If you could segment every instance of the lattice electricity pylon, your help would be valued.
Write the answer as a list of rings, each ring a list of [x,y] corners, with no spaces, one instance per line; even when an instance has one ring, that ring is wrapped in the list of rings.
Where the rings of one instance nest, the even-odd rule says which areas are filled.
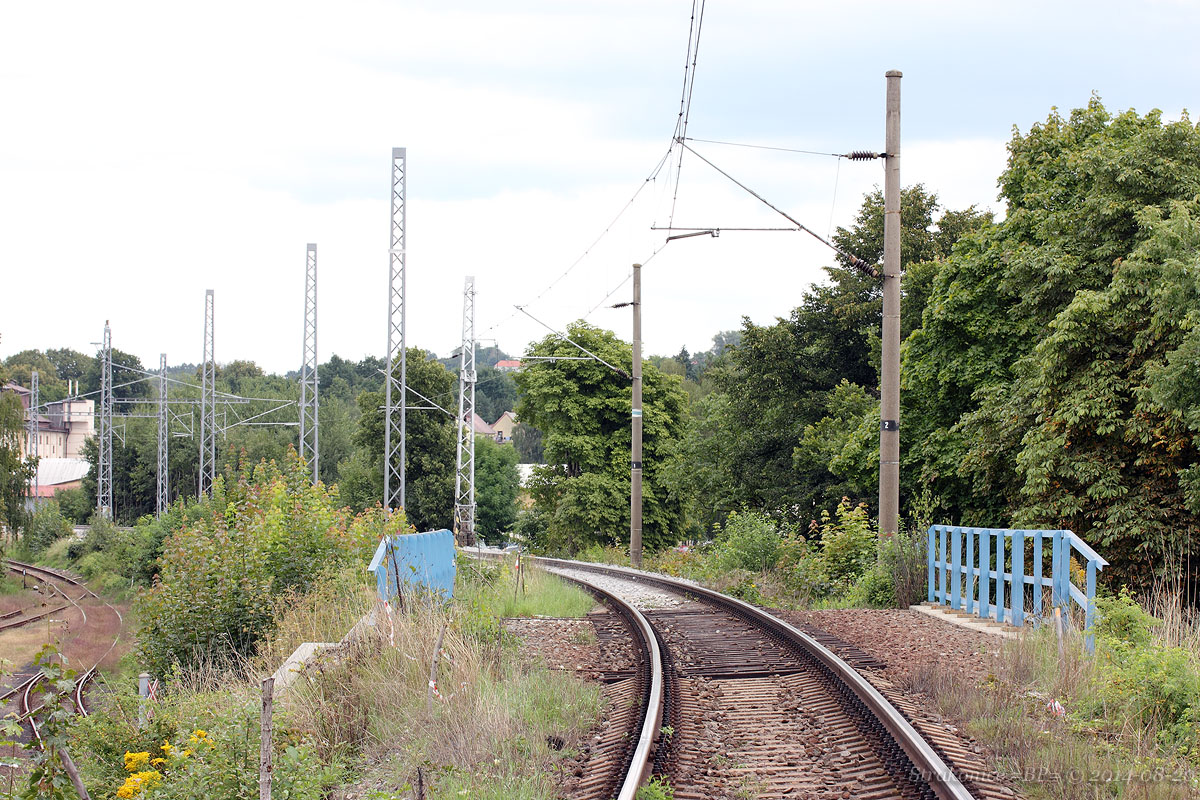
[[[157,477],[156,516],[160,516],[167,511],[169,503],[168,493],[169,487],[169,414],[167,368],[166,353],[160,354],[159,383],[159,403],[157,417]]]
[[[305,307],[303,331],[303,357],[300,375],[299,431],[299,455],[308,462],[314,485],[319,481],[318,363],[317,346],[317,245],[311,242],[307,245],[305,294]]]
[[[215,477],[216,461],[216,393],[215,387],[216,367],[214,352],[214,290],[207,289],[205,299],[204,352],[201,364],[202,382],[200,425],[198,495],[203,496],[210,494]]]
[[[112,461],[113,409],[112,360],[111,330],[107,320],[103,335],[101,357],[101,397],[98,430],[97,493],[97,510],[100,515],[111,520],[113,504],[112,484],[113,476]]]
[[[39,436],[40,432],[39,417],[39,374],[37,370],[31,370],[31,389],[29,435],[27,444],[30,456],[35,464],[32,477],[32,496],[35,507],[38,501],[39,487],[39,477],[36,463],[39,457]]]
[[[467,276],[464,283],[463,332],[460,364],[459,399],[457,423],[456,483],[454,517],[454,531],[460,545],[468,546],[475,544],[475,439],[474,424],[475,410],[476,366],[474,330],[475,308],[475,289],[473,276]]]
[[[390,230],[387,350],[385,389],[385,443],[383,464],[384,490],[383,504],[386,511],[405,506],[406,415],[407,396],[405,317],[405,208],[406,148],[395,146],[392,150],[391,190],[391,226]],[[397,380],[397,360],[400,374]]]

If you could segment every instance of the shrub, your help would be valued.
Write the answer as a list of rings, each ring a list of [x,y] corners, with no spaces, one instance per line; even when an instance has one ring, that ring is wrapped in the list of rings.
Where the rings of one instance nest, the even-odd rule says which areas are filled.
[[[187,667],[207,661],[219,662],[251,654],[257,641],[270,631],[274,618],[273,597],[289,591],[304,594],[323,573],[353,562],[365,566],[382,530],[410,531],[402,514],[385,515],[381,508],[370,509],[350,520],[348,511],[335,507],[336,496],[322,484],[313,485],[292,449],[282,471],[271,462],[229,473],[217,479],[211,498],[201,501],[213,508],[212,514],[172,534],[165,540],[160,571],[152,588],[138,598],[139,654],[148,671],[162,676],[175,662]]]
[[[1112,643],[1121,643],[1126,645],[1145,646],[1151,641],[1152,626],[1158,621],[1141,607],[1126,587],[1122,589],[1119,595],[1113,598],[1097,597],[1096,602],[1098,611],[1095,630],[1097,636],[1108,640]]]
[[[826,573],[834,584],[849,586],[875,562],[878,538],[864,503],[851,508],[847,497],[836,508],[836,522],[827,511],[822,511],[819,529],[821,541],[821,555]]]
[[[851,606],[866,606],[874,608],[892,608],[897,606],[896,588],[891,572],[882,557],[864,573],[859,578],[850,591],[847,598]]]
[[[22,541],[26,550],[33,556],[39,556],[58,540],[68,537],[72,534],[72,526],[63,515],[57,502],[50,500],[40,503],[24,533]]]
[[[765,515],[755,512],[733,512],[728,518],[724,529],[718,536],[717,551],[720,567],[724,570],[742,569],[754,572],[763,572],[774,567],[779,557],[782,540],[774,522]]]

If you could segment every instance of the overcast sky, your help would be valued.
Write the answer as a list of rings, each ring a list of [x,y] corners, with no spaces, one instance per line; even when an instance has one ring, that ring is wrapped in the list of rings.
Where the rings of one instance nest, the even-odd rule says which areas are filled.
[[[689,153],[644,183],[667,150],[679,110],[692,0],[513,0],[509,2],[159,2],[4,3],[0,8],[0,357],[28,348],[69,347],[93,353],[107,318],[115,346],[156,366],[160,351],[174,364],[201,359],[204,290],[215,289],[217,360],[250,359],[277,373],[300,365],[305,243],[319,244],[319,357],[385,354],[391,147],[407,146],[409,343],[446,355],[460,342],[463,276],[477,278],[477,333],[516,355],[547,330],[512,309],[516,303],[555,329],[581,317],[630,337],[630,312],[606,307],[627,298],[629,264],[643,260],[646,352],[707,349],[715,332],[788,315],[832,255],[799,233],[726,233],[663,244],[673,206],[676,226],[774,226],[787,223]],[[885,71],[903,70],[902,183],[923,183],[951,209],[975,204],[1001,212],[996,186],[1011,132],[1086,103],[1094,90],[1111,110],[1160,108],[1173,119],[1193,101],[1199,64],[1197,2],[840,2],[713,0],[705,7],[688,136],[828,152],[883,148]],[[693,143],[704,156],[822,235],[851,222],[865,192],[883,181],[881,162],[854,163],[825,157]]]

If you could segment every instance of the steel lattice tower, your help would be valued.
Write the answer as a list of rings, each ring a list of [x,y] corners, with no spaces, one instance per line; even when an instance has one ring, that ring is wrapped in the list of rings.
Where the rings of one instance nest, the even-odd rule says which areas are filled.
[[[99,514],[111,520],[113,503],[112,488],[112,471],[113,401],[111,329],[107,320],[103,334],[101,358],[101,403],[99,415],[97,478],[97,509]]]
[[[38,501],[39,485],[39,477],[36,462],[39,457],[39,442],[40,428],[38,420],[39,396],[39,374],[37,370],[31,370],[31,392],[30,409],[29,440],[27,447],[29,454],[35,462],[32,479],[33,499],[35,509]]]
[[[303,332],[303,356],[300,380],[299,431],[299,455],[308,462],[314,485],[319,481],[318,363],[317,346],[317,245],[311,242],[307,246],[306,264],[305,305]]]
[[[167,509],[169,504],[168,491],[169,468],[168,453],[169,412],[168,397],[167,366],[166,353],[160,354],[158,423],[157,438],[157,480],[156,515],[161,516]]]
[[[406,148],[396,146],[392,151],[391,192],[391,223],[390,232],[386,378],[385,383],[385,443],[383,464],[384,480],[384,509],[389,510],[405,506],[406,460],[406,417],[407,395],[405,317],[406,306],[405,251],[405,208]],[[398,359],[400,377],[395,377]]]
[[[473,276],[467,276],[464,286],[463,323],[462,346],[460,360],[459,401],[457,423],[458,432],[457,441],[455,505],[454,512],[454,529],[460,545],[468,546],[475,543],[475,434],[474,429],[476,374],[475,331],[475,289]]]
[[[206,291],[205,302],[204,353],[201,365],[202,375],[202,388],[200,426],[199,461],[199,476],[198,495],[203,496],[210,494],[215,477],[216,449],[215,381],[216,375],[216,366],[214,352],[214,291],[210,288]]]

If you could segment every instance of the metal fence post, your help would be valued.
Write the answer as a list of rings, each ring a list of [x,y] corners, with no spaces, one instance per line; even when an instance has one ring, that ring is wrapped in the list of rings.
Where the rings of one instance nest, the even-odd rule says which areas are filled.
[[[1040,621],[1042,615],[1043,597],[1043,560],[1044,536],[1039,532],[1033,535],[1033,575],[1034,579],[1033,612]]]
[[[965,609],[968,614],[974,612],[976,587],[975,576],[976,565],[974,556],[975,552],[974,544],[976,536],[975,530],[969,528],[964,530],[966,535],[966,564]]]
[[[1087,607],[1085,613],[1085,641],[1089,653],[1094,653],[1095,645],[1094,633],[1095,615],[1096,569],[1096,563],[1093,559],[1089,559],[1087,565],[1087,578],[1086,595]]]
[[[979,606],[979,616],[983,618],[991,617],[990,600],[990,529],[981,529],[980,534],[980,553]]]
[[[1052,531],[1051,536],[1051,545],[1052,549],[1051,556],[1051,605],[1056,608],[1061,608],[1061,589],[1060,584],[1061,562],[1061,549],[1062,531]]]
[[[996,591],[996,620],[1002,624],[1005,620],[1005,574],[1004,570],[1005,536],[1003,529],[995,532],[997,537],[996,550],[996,566],[997,570]]]
[[[949,533],[948,529],[944,528],[939,530],[939,602],[944,606],[947,601],[947,544],[947,540]]]
[[[1011,571],[1012,579],[1010,593],[1013,625],[1023,626],[1024,614],[1024,588],[1025,584],[1024,567],[1024,531],[1017,530],[1013,532],[1012,557],[1012,567]]]
[[[931,525],[927,532],[927,600],[932,604],[935,600],[935,526]]]
[[[961,564],[962,548],[962,534],[960,529],[954,528],[951,548],[952,552],[951,579],[951,607],[957,610],[960,606],[960,592],[962,572]]]

